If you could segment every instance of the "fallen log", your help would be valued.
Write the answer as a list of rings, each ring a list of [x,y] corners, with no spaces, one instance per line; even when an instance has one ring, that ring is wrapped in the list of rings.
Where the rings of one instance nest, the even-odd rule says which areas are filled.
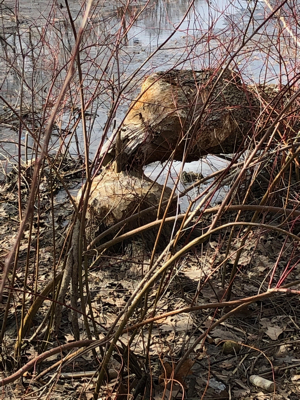
[[[171,157],[176,160],[182,160],[184,154],[186,161],[194,161],[207,154],[234,153],[241,143],[251,132],[259,109],[254,94],[243,85],[239,74],[229,69],[223,70],[210,69],[201,71],[183,70],[174,70],[167,72],[157,72],[147,77],[142,86],[140,95],[131,105],[130,109],[117,135],[104,145],[101,154],[104,158],[103,163],[105,165],[112,160],[117,160],[121,170],[126,169],[140,169],[145,165],[155,161],[165,161]]]
[[[105,168],[101,174],[94,178],[88,199],[87,220],[87,228],[86,230],[88,242],[91,242],[98,235],[117,223],[122,221],[133,214],[155,205],[156,207],[146,215],[129,223],[125,227],[117,233],[121,234],[137,228],[162,217],[166,206],[162,206],[158,215],[158,208],[161,201],[164,202],[170,198],[172,192],[170,188],[161,185],[153,181],[147,177],[141,172],[133,171],[128,172],[124,171],[117,173],[114,168]],[[140,234],[138,240],[143,243],[143,247],[151,249],[154,243],[158,231],[158,227]],[[160,238],[161,247],[163,247],[169,242],[172,228],[169,224],[164,224]],[[82,195],[82,188],[78,193],[76,201],[79,205]],[[171,206],[168,215],[174,214],[175,206]],[[100,244],[109,240],[114,236],[107,236]],[[114,251],[119,249],[114,248]]]

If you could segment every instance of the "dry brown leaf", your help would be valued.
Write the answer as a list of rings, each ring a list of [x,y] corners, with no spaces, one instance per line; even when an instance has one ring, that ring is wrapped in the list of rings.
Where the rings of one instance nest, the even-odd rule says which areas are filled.
[[[222,340],[232,340],[237,342],[241,342],[242,340],[242,338],[241,338],[234,333],[228,330],[225,330],[220,328],[216,328],[211,331],[210,334],[213,338],[218,338]]]
[[[191,360],[192,359],[188,359],[183,362],[183,363],[178,372],[175,376],[172,376],[176,367],[175,363],[169,364],[171,363],[165,362],[163,364],[163,370],[160,376],[159,377],[159,384],[163,383],[166,379],[173,379],[177,381],[183,385],[186,389],[186,386],[184,380],[187,376],[192,374],[192,368],[194,364],[195,361]]]
[[[170,316],[165,319],[164,323],[159,326],[159,329],[165,332],[172,331],[180,332],[184,331],[184,332],[192,328],[193,324],[193,320],[189,314],[182,314],[180,315]]]
[[[260,326],[261,324],[263,328],[266,328],[265,334],[272,340],[277,340],[280,334],[285,331],[286,326],[285,324],[282,326],[277,325],[272,323],[269,318],[262,318],[260,321]]]
[[[284,330],[285,329],[281,327],[274,325],[276,326],[268,326],[268,327],[265,333],[271,340],[277,340],[279,336]]]

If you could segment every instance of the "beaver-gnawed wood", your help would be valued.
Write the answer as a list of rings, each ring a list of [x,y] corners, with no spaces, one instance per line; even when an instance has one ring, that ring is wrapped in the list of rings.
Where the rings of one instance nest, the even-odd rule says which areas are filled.
[[[104,158],[104,165],[118,156],[121,169],[138,169],[154,161],[164,161],[170,159],[181,160],[185,154],[185,161],[194,161],[207,154],[233,153],[252,130],[258,113],[258,107],[253,92],[249,91],[246,86],[242,84],[240,74],[228,69],[220,70],[209,69],[200,71],[186,70],[174,70],[167,72],[158,72],[148,76],[142,85],[141,93],[132,104],[118,134],[120,143],[118,151],[116,143],[116,136],[106,143],[101,154]]]
[[[144,216],[144,214],[123,226],[119,230],[104,238],[100,244],[113,238],[117,232],[119,235],[154,221],[158,218],[161,218],[166,210],[166,204],[170,197],[172,192],[170,188],[161,185],[145,176],[142,172],[134,171],[122,171],[118,174],[114,168],[107,168],[103,170],[101,174],[94,178],[88,198],[87,219],[87,225],[86,234],[89,243],[99,234],[112,227],[116,224],[123,221],[128,217],[141,211],[153,207]],[[130,239],[142,241],[147,249],[153,247],[159,227],[158,224],[156,227],[142,232]],[[170,240],[172,229],[172,224],[164,224],[160,237],[160,247],[165,247]],[[168,210],[168,215],[173,215],[176,211],[176,201]],[[80,204],[82,193],[82,188],[78,193],[76,201]],[[161,202],[163,203],[160,208],[160,212],[158,215],[158,207]],[[120,245],[113,248],[116,250]]]

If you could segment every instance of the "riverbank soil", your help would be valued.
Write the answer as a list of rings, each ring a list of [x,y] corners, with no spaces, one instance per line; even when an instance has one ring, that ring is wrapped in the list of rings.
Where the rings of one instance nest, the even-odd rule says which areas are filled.
[[[258,225],[247,233],[247,225],[232,226],[215,233],[183,254],[152,286],[136,307],[116,345],[98,398],[214,399],[296,399],[300,396],[299,377],[299,298],[296,289],[300,276],[298,267],[297,218],[289,222],[288,212],[284,217],[274,208],[274,213],[261,214]],[[38,363],[38,355],[55,347],[70,344],[75,338],[71,300],[73,290],[65,292],[59,325],[53,331],[51,322],[52,308],[55,303],[52,289],[43,294],[43,300],[34,312],[23,336],[18,368],[14,352],[23,310],[28,314],[37,297],[53,279],[55,265],[57,276],[64,267],[64,255],[67,251],[68,233],[73,223],[73,207],[65,192],[81,185],[83,170],[80,161],[68,157],[46,160],[41,176],[40,192],[35,204],[38,208],[20,243],[14,287],[10,288],[11,272],[5,288],[0,318],[4,321],[5,305],[9,295],[13,298],[5,323],[1,359],[2,378],[12,375],[15,370],[36,359],[36,363],[18,379],[1,389],[2,398],[93,399],[98,369],[101,365],[104,343],[95,351],[86,349],[71,356],[72,351],[62,351]],[[151,255],[139,238],[126,245],[120,253],[89,254],[85,259],[88,265],[83,285],[88,284],[90,303],[86,305],[86,317],[92,339],[103,339],[122,310],[149,270]],[[1,184],[1,222],[0,231],[2,267],[19,228],[19,202],[25,206],[29,191],[33,167],[21,167],[21,186],[18,185],[18,172],[14,167]],[[198,221],[196,231],[186,233],[176,248],[181,249],[201,234],[211,223],[213,215],[208,214]],[[88,338],[80,300],[78,300],[78,330],[80,339]],[[275,383],[266,390],[251,383],[253,374]],[[269,288],[281,287],[283,280],[285,285],[294,282],[288,291],[266,294]],[[299,192],[299,183],[295,181],[289,196],[291,203],[286,208],[292,208],[293,198]],[[252,205],[262,195],[263,185],[251,192]],[[235,221],[237,213],[226,213],[222,219],[222,224]],[[240,221],[250,221],[254,213],[248,210],[241,216]],[[156,253],[154,261],[158,260],[157,269],[164,265],[165,259],[157,260],[162,253]],[[229,283],[233,282],[231,297],[227,299]],[[293,235],[285,234],[293,224]],[[63,177],[66,187],[62,187],[59,177]],[[174,372],[184,355],[184,363]],[[156,315],[162,315],[162,319],[150,320]],[[267,224],[279,229],[266,229]],[[234,230],[234,239],[228,244]],[[22,285],[26,277],[28,285]]]
[[[0,285],[4,289],[0,297],[0,399],[202,400],[296,400],[300,398],[299,217],[300,184],[299,97],[299,9],[293,1],[200,0],[184,1],[96,1],[0,0]],[[123,217],[112,219],[111,207],[117,193],[121,200],[133,177],[133,170],[138,173],[139,188]],[[90,195],[99,176],[116,161],[116,175],[101,181],[114,187],[101,187],[102,195],[93,199]],[[145,207],[144,174],[158,185],[148,182],[156,194]],[[103,214],[93,215],[90,200],[95,200]],[[86,195],[77,203],[76,198],[81,188]],[[105,143],[117,139],[111,150]],[[212,78],[208,85],[201,79]]]

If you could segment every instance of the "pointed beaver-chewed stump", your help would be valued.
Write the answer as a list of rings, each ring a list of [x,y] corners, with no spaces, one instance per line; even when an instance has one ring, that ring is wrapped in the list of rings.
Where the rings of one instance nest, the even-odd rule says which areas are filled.
[[[121,153],[122,169],[140,168],[145,165],[155,161],[165,161],[171,157],[175,160],[182,160],[184,153],[187,161],[195,161],[207,154],[234,153],[244,139],[250,134],[259,110],[253,93],[243,85],[239,74],[228,69],[224,70],[215,70],[211,69],[202,71],[182,70],[173,70],[169,72],[158,72],[147,77],[142,86],[140,95],[132,104],[118,135],[121,141],[121,151],[116,148],[116,137],[106,143],[102,150],[101,154],[104,158],[104,165]]]
[[[103,239],[100,243],[104,243],[113,238],[116,234],[120,235],[131,230],[142,226],[157,219],[158,207],[162,196],[162,201],[167,201],[171,195],[171,189],[163,186],[147,178],[143,173],[137,172],[127,172],[123,171],[119,173],[115,172],[114,168],[107,168],[98,176],[93,181],[88,201],[87,224],[87,231],[88,241],[90,242],[101,233],[134,214],[153,206],[154,208],[143,215],[128,223]],[[140,233],[127,242],[136,241],[141,242],[146,249],[152,249],[158,230],[158,225],[157,227]],[[165,223],[160,238],[160,248],[164,247],[170,239],[172,226]],[[79,204],[82,194],[82,190],[80,190],[77,196],[77,203]],[[166,203],[161,208],[160,216],[161,218],[166,208]],[[123,244],[114,246],[113,250],[122,249]],[[174,204],[168,215],[175,211]]]

